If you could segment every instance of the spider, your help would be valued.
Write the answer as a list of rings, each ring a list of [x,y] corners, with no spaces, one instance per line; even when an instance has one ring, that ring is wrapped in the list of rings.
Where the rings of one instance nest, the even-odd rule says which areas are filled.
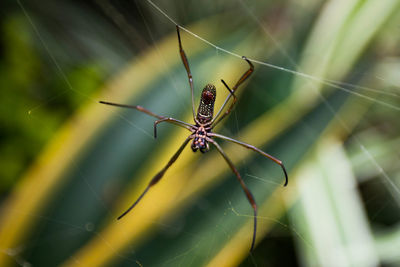
[[[195,110],[193,90],[194,91],[193,79],[187,58],[182,46],[179,28],[177,24],[176,27],[180,56],[187,73],[191,92],[191,97],[193,117],[195,124],[187,123],[170,117],[160,116],[141,106],[136,106],[113,103],[104,101],[100,101],[100,103],[119,107],[135,109],[158,119],[154,123],[154,137],[157,138],[157,125],[162,122],[166,122],[188,129],[191,133],[163,168],[154,176],[145,189],[135,202],[123,213],[117,219],[119,220],[132,210],[140,201],[152,186],[158,183],[169,168],[177,159],[190,140],[192,140],[191,149],[195,152],[198,150],[203,153],[208,152],[210,148],[209,143],[213,144],[236,176],[247,198],[253,209],[254,213],[253,233],[250,251],[254,249],[257,227],[257,206],[254,198],[252,194],[245,184],[240,174],[233,163],[220,146],[213,138],[219,138],[242,146],[256,152],[280,165],[285,175],[285,180],[284,187],[288,182],[288,176],[282,161],[249,144],[212,132],[214,127],[231,112],[237,100],[235,93],[236,89],[254,72],[254,66],[245,56],[241,57],[249,64],[249,69],[245,72],[231,89],[224,80],[220,80],[229,92],[229,94],[222,105],[214,117],[214,105],[216,97],[216,87],[211,84],[207,84],[202,91],[200,103],[196,114]],[[226,111],[222,113],[228,102],[232,98],[234,98]]]

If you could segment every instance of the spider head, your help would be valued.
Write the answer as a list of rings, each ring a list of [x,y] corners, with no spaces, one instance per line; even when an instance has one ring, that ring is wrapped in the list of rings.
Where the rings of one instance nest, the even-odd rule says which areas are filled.
[[[215,101],[216,97],[216,90],[215,86],[211,84],[207,84],[202,91],[201,97],[200,104],[198,109],[197,118],[201,123],[205,123],[211,120],[213,116],[214,106]]]

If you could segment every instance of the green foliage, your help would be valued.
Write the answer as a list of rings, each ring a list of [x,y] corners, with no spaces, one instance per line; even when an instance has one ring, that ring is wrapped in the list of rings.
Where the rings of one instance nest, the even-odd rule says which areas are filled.
[[[22,172],[33,160],[66,118],[86,100],[88,95],[95,91],[102,82],[104,73],[98,64],[90,61],[70,67],[63,67],[61,74],[57,68],[48,58],[44,59],[44,55],[39,54],[37,47],[40,43],[26,17],[19,13],[9,15],[4,19],[2,27],[3,37],[3,51],[4,57],[0,63],[0,78],[1,82],[0,109],[1,140],[0,147],[0,175],[1,179],[0,192],[5,193],[18,179]],[[70,89],[76,87],[76,92]]]
[[[71,266],[252,266],[302,265],[307,266],[375,266],[381,264],[398,266],[400,184],[398,124],[399,96],[395,91],[399,88],[398,28],[400,4],[391,0],[325,1],[264,1],[254,2],[204,1],[191,5],[170,1],[160,1],[155,4],[194,33],[226,50],[268,63],[255,65],[255,74],[237,92],[239,100],[235,110],[215,131],[256,146],[282,160],[289,171],[289,186],[283,189],[283,175],[279,166],[246,149],[221,141],[222,147],[235,163],[258,203],[258,247],[249,255],[252,228],[252,210],[235,177],[215,149],[206,154],[192,153],[188,147],[159,184],[152,189],[135,209],[120,221],[114,220],[140,194],[154,174],[163,167],[189,133],[183,129],[161,124],[156,141],[152,136],[153,119],[138,111],[99,105],[98,100],[141,105],[159,114],[191,122],[189,86],[179,55],[174,25],[148,1],[126,2],[97,1],[93,3],[47,2],[39,4],[32,0],[18,3],[2,20],[2,58],[0,62],[0,124],[2,129],[0,147],[0,189],[4,197],[0,226],[0,265]],[[201,87],[210,82],[217,86],[217,108],[228,94],[220,82],[221,78],[232,86],[247,66],[244,61],[215,48],[182,30],[182,39],[194,77],[196,104]]]

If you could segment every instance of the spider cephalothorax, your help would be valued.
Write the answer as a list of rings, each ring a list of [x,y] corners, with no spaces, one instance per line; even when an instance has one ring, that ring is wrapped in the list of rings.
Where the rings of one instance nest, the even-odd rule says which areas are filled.
[[[101,101],[99,103],[121,107],[132,108],[159,119],[154,122],[154,137],[157,137],[157,125],[162,122],[167,122],[185,128],[191,132],[191,133],[176,152],[170,159],[163,169],[162,169],[155,175],[141,195],[137,199],[125,212],[117,218],[120,219],[136,206],[149,189],[157,183],[163,176],[168,169],[177,159],[187,144],[192,140],[191,148],[195,153],[198,149],[203,153],[208,152],[210,143],[216,148],[234,173],[254,211],[254,224],[253,235],[250,250],[254,248],[256,238],[257,224],[257,206],[254,198],[250,191],[245,184],[240,174],[232,162],[214,138],[222,139],[239,145],[256,152],[280,165],[285,175],[285,187],[288,182],[288,177],[283,163],[278,159],[249,144],[212,132],[212,129],[224,118],[231,112],[236,102],[235,90],[252,74],[254,67],[250,61],[245,57],[242,58],[249,64],[249,69],[241,76],[232,89],[222,80],[221,81],[229,93],[216,115],[214,117],[214,106],[216,95],[215,85],[207,84],[202,91],[199,107],[196,115],[195,111],[193,91],[194,91],[193,80],[186,55],[182,47],[178,24],[176,27],[178,37],[179,49],[182,61],[187,73],[191,91],[193,118],[196,124],[192,124],[168,117],[157,115],[141,106],[134,106]],[[225,108],[231,98],[233,100],[225,111]]]
[[[209,140],[208,133],[212,132],[211,131],[210,127],[206,128],[203,126],[199,126],[199,128],[195,130],[195,131],[193,135],[193,139],[191,147],[194,153],[195,152],[196,152],[199,148],[202,153],[209,151],[209,143],[208,138]]]

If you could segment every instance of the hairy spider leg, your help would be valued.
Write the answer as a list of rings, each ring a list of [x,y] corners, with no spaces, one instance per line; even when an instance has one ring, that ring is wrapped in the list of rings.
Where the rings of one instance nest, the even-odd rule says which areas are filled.
[[[192,138],[190,135],[183,143],[173,156],[170,159],[163,169],[158,172],[152,179],[146,188],[134,203],[123,213],[117,218],[118,220],[125,216],[128,213],[136,206],[148,191],[151,187],[161,180],[165,173],[169,168],[177,159],[181,153],[188,143]]]
[[[257,152],[267,158],[273,161],[279,165],[280,165],[284,173],[285,177],[285,181],[284,186],[287,186],[288,182],[288,177],[287,172],[282,161],[274,157],[252,145],[242,142],[226,136],[215,133],[209,133],[209,136],[220,138],[240,145],[244,147]]]
[[[173,123],[177,122],[177,121],[181,123],[185,126],[187,126],[185,128],[193,132],[194,131],[198,128],[197,126],[181,121],[178,120],[170,117],[165,117],[165,118],[158,120],[157,119],[154,123],[154,138],[157,138],[157,125],[162,122],[169,122]]]
[[[214,145],[225,160],[233,172],[236,176],[240,184],[246,195],[246,196],[252,207],[254,212],[254,216],[253,221],[254,221],[253,226],[254,224],[253,230],[253,234],[250,251],[254,249],[255,242],[257,229],[257,206],[254,198],[252,194],[248,188],[245,184],[240,174],[236,168],[233,163],[226,154],[216,141],[208,137],[208,141]]]
[[[219,111],[218,111],[216,115],[211,122],[213,124],[213,128],[215,126],[232,111],[237,99],[234,95],[235,94],[229,94],[225,100]],[[232,89],[231,91],[224,81],[223,84],[229,89],[229,91],[235,92],[240,85],[253,73],[254,69],[254,67],[252,63],[244,56],[241,58],[243,59],[249,64],[249,68],[240,78]],[[219,117],[224,108],[232,96],[234,96],[233,100],[231,104],[225,113],[220,117]]]
[[[141,106],[135,105],[130,105],[120,104],[109,102],[103,101],[99,101],[99,103],[113,106],[125,108],[134,109],[159,119],[161,123],[162,122],[166,122],[191,130],[194,126],[188,123],[172,118],[166,117],[159,115],[156,114]],[[155,131],[155,137],[156,135],[156,128]]]
[[[184,51],[182,46],[180,34],[179,27],[180,26],[176,25],[177,35],[178,36],[179,50],[181,58],[187,73],[188,78],[191,91],[192,107],[193,114],[193,118],[197,123],[196,116],[194,100],[194,91],[193,78],[190,70],[189,63],[187,59],[187,57]]]

